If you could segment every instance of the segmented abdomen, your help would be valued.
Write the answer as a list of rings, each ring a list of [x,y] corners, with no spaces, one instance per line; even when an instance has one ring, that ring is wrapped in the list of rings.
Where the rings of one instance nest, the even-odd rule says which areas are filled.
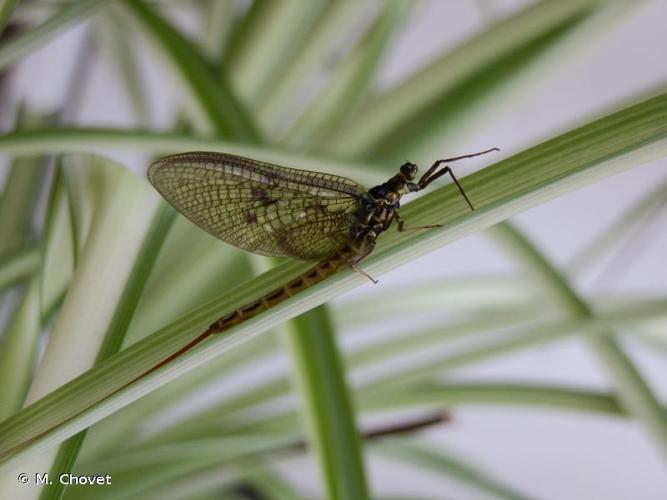
[[[265,295],[259,299],[249,303],[219,319],[209,327],[210,335],[224,331],[248,319],[257,315],[282,302],[292,296],[322,281],[335,273],[350,262],[355,253],[355,249],[347,242],[338,247],[332,255],[321,261],[312,268],[283,286]]]
[[[282,302],[292,296],[322,281],[332,275],[351,262],[353,257],[359,252],[348,242],[342,244],[329,256],[304,273],[283,286],[244,306],[222,317],[209,326],[207,330],[179,350],[157,364],[138,378],[145,376],[170,362],[191,349],[212,335],[221,333],[257,315]]]

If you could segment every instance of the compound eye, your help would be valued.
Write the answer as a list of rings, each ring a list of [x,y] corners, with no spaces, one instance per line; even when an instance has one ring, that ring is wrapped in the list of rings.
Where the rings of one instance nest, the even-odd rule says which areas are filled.
[[[415,177],[418,169],[416,164],[411,163],[407,163],[402,166],[401,167],[401,173],[405,176],[407,180],[413,180]]]

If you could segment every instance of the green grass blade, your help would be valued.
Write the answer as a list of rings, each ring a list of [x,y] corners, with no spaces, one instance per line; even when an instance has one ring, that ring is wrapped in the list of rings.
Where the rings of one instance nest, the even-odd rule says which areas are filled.
[[[409,386],[404,390],[387,393],[381,397],[365,398],[359,405],[365,412],[392,411],[420,408],[433,408],[438,412],[444,407],[475,404],[487,406],[506,406],[528,408],[550,408],[560,410],[626,418],[630,417],[610,393],[548,385],[537,385],[494,382],[490,383],[452,384],[436,382]],[[118,450],[115,455],[105,460],[86,464],[81,471],[109,470],[117,472],[138,467],[159,466],[166,461],[182,461],[184,450],[188,450],[189,458],[199,457],[204,460],[200,467],[206,467],[221,460],[228,460],[234,463],[250,452],[273,456],[277,453],[300,451],[294,446],[301,441],[298,420],[293,412],[266,420],[234,427],[221,423],[201,436],[184,437],[170,442],[148,442]],[[228,444],[219,450],[224,450],[224,457],[206,450],[197,450],[198,443],[206,443],[212,440]],[[272,436],[273,442],[263,443],[259,440],[247,439],[251,436],[255,438]]]
[[[342,0],[335,2],[330,2],[324,7],[308,37],[308,43],[302,45],[300,49],[288,64],[283,74],[266,94],[261,106],[257,107],[258,119],[273,136],[279,131],[285,113],[296,106],[297,100],[301,95],[305,82],[333,56],[332,49],[340,44],[341,34],[369,7],[361,2],[353,0]]]
[[[86,153],[103,152],[109,148],[120,149],[124,151],[133,150],[148,154],[163,154],[194,150],[220,151],[287,166],[338,173],[368,184],[375,183],[380,179],[373,172],[381,169],[377,166],[369,167],[368,162],[361,163],[345,162],[324,157],[295,153],[264,145],[247,144],[207,137],[173,133],[163,133],[141,130],[82,128],[72,128],[62,127],[37,130],[22,130],[0,135],[0,152],[12,155],[23,156],[45,153]]]
[[[215,463],[211,465],[203,464],[199,468],[186,474],[180,473],[180,477],[176,477],[164,480],[150,488],[141,491],[143,498],[159,498],[173,500],[185,498],[191,499],[208,500],[220,499],[229,500],[236,499],[240,500],[247,499],[247,494],[257,493],[262,499],[271,500],[302,500],[303,498],[275,472],[267,466],[260,465],[260,461],[245,457],[232,464],[229,459],[222,464]],[[160,464],[144,470],[146,475],[160,474]],[[250,487],[250,491],[244,489],[238,496],[232,496],[230,490],[237,491],[246,485]],[[67,500],[76,500],[80,497],[75,497]]]
[[[261,492],[267,500],[301,500],[305,498],[298,493],[273,471],[267,467],[258,467],[251,470],[247,477],[251,484]]]
[[[400,161],[407,156],[421,162],[420,155],[429,156],[431,151],[446,151],[443,141],[448,145],[455,148],[456,142],[449,138],[450,128],[457,128],[468,119],[485,97],[493,98],[499,94],[498,90],[515,79],[519,79],[532,65],[544,60],[544,55],[559,43],[569,38],[586,18],[587,12],[566,20],[535,38],[490,62],[483,65],[479,70],[449,88],[422,108],[417,109],[407,118],[411,126],[407,127],[400,124],[392,130],[388,130],[372,144],[364,155],[370,158],[378,158],[388,161]],[[484,121],[489,119],[489,114],[485,116],[478,116],[477,126],[483,125]]]
[[[247,411],[265,402],[286,396],[291,392],[293,386],[287,376],[281,376],[253,387],[236,396],[228,399],[210,409],[195,415],[176,427],[167,429],[152,437],[150,443],[176,442],[181,440],[202,439],[219,429],[225,428],[224,422],[234,421],[240,414],[247,414]]]
[[[62,31],[74,23],[79,22],[91,15],[108,0],[79,0],[81,1],[68,2],[65,6],[56,8],[56,13],[39,26],[27,30],[5,42],[0,47],[0,69],[19,60],[33,50],[47,43]]]
[[[132,33],[128,33],[123,24],[122,16],[119,16],[115,10],[110,9],[107,15],[98,22],[99,30],[95,31],[96,38],[102,48],[110,57],[119,75],[133,113],[137,123],[143,126],[148,126],[151,122],[152,115],[149,101],[147,97],[147,89],[138,55],[134,49],[138,44],[137,37]]]
[[[232,35],[225,62],[224,69],[233,86],[247,105],[253,108],[259,105],[265,94],[269,92],[275,80],[280,77],[291,58],[302,44],[305,34],[309,31],[324,3],[322,0],[255,0],[244,22]]]
[[[620,401],[629,412],[636,416],[651,434],[656,445],[667,459],[667,419],[656,397],[631,360],[623,351],[612,334],[602,336],[598,335],[586,337],[587,344],[598,359],[614,387]],[[574,318],[590,319],[595,314],[591,308],[571,287],[564,276],[516,229],[508,224],[502,224],[493,230],[508,249],[508,253],[516,259],[519,266],[532,274],[538,283],[549,291],[554,300],[569,315]]]
[[[155,261],[175,217],[175,211],[165,203],[161,203],[155,213],[154,218],[144,236],[143,241],[132,266],[125,286],[118,301],[97,354],[96,364],[101,362],[120,350],[126,335],[128,327],[133,316],[148,279],[153,269]],[[56,477],[63,473],[72,472],[81,448],[87,435],[87,429],[65,441],[61,446],[51,468],[51,476]],[[66,486],[59,482],[54,482],[44,487],[40,496],[40,500],[53,500],[61,498],[65,492]]]
[[[62,443],[59,447],[56,455],[52,462],[49,472],[49,477],[58,477],[63,473],[70,473],[74,466],[80,449],[87,435],[87,430],[84,430]],[[39,495],[39,500],[60,500],[63,496],[67,487],[58,481],[52,482],[44,486]]]
[[[0,34],[3,32],[10,18],[14,8],[18,0],[0,0]]]
[[[513,277],[493,276],[469,276],[444,280],[424,280],[414,284],[406,284],[401,294],[382,289],[368,298],[363,297],[350,301],[343,299],[336,305],[337,323],[351,328],[377,322],[378,318],[391,318],[393,313],[404,315],[418,315],[432,312],[442,303],[448,304],[447,312],[457,315],[467,317],[483,314],[487,312],[491,314],[508,310],[517,311],[526,306],[530,307],[542,302],[541,298],[530,292],[522,281]]]
[[[643,6],[640,2],[600,2],[590,10],[581,12],[527,44],[484,67],[478,72],[447,92],[438,102],[431,106],[434,112],[419,114],[421,135],[406,148],[419,160],[430,157],[439,151],[454,150],[461,143],[479,134],[479,129],[489,122],[491,117],[513,115],[527,95],[538,89],[546,87],[593,51],[600,39],[607,37]],[[576,116],[573,123],[581,123],[606,114],[610,108]],[[611,106],[614,110],[627,104],[625,96]],[[632,94],[631,99],[635,101],[650,97]]]
[[[354,413],[344,377],[342,364],[334,338],[334,333],[326,308],[320,306],[292,320],[287,335],[288,343],[294,364],[297,383],[302,399],[303,412],[307,423],[313,447],[318,456],[322,478],[327,496],[330,500],[369,498],[363,466],[362,448],[357,433]]]
[[[227,255],[216,240],[214,248],[206,249],[192,245],[193,260],[174,264],[172,268],[164,268],[165,263],[161,258],[158,264],[160,269],[150,281],[141,303],[139,313],[131,325],[128,343],[132,343],[146,336],[163,325],[185,314],[193,308],[218,296],[221,289],[240,284],[248,280],[251,274],[247,260],[243,255]]]
[[[140,236],[150,222],[159,201],[157,197],[138,197],[137,180],[128,173],[107,163],[82,162],[78,167],[87,173],[96,169],[107,178],[106,191],[95,213],[91,229],[81,256],[76,275],[34,377],[27,400],[27,404],[40,398],[92,366],[104,341],[107,328],[113,317],[116,305],[122,294],[139,246]],[[48,470],[58,450],[53,449],[28,463],[24,464],[30,470]],[[13,497],[10,492],[17,483],[0,481],[2,494]],[[38,495],[41,488],[34,488],[33,494]],[[100,288],[101,281],[104,285],[103,293]]]
[[[123,447],[124,440],[120,438],[126,437],[130,442],[133,438],[140,439],[140,429],[141,423],[157,415],[212,380],[216,380],[229,373],[274,351],[276,347],[272,334],[268,334],[241,345],[234,350],[222,356],[213,363],[206,364],[120,410],[98,424],[94,428],[83,452],[84,459],[92,459],[110,452],[114,448]],[[168,431],[169,439],[174,437],[175,431]]]
[[[78,175],[76,167],[66,162],[62,155],[58,159],[58,169],[56,175],[57,188],[61,188],[62,193],[55,192],[54,196],[61,194],[64,199],[61,210],[67,212],[59,219],[54,219],[53,224],[60,223],[68,229],[66,238],[61,236],[60,250],[66,246],[65,238],[69,240],[69,248],[64,250],[71,261],[71,273],[79,265],[80,255],[85,243],[95,212],[103,197],[103,183],[108,179],[95,168],[87,175]],[[56,262],[57,266],[64,266],[65,262],[64,257],[62,261]],[[56,274],[47,269],[50,277]],[[47,245],[53,243],[47,241]],[[55,237],[59,236],[56,232]],[[51,263],[47,260],[47,264]]]
[[[454,455],[432,445],[413,440],[395,438],[386,440],[378,444],[374,445],[373,449],[387,455],[415,465],[427,470],[433,471],[455,480],[470,487],[479,492],[483,492],[497,498],[509,500],[516,500],[529,498],[507,486]]]
[[[547,0],[532,4],[522,11],[498,23],[432,63],[428,67],[395,88],[368,103],[349,126],[344,128],[329,141],[329,150],[349,155],[362,154],[394,130],[406,124],[414,112],[425,109],[436,99],[457,86],[479,70],[550,31],[568,20],[590,10],[598,4],[600,0],[567,0],[552,2]]]
[[[148,229],[143,237],[143,241],[140,247],[124,288],[108,326],[104,341],[99,351],[97,362],[101,362],[119,351],[125,340],[127,332],[147,283],[155,265],[157,257],[171,228],[177,214],[167,203],[161,203],[156,211]]]
[[[35,276],[29,283],[20,303],[0,340],[0,378],[3,382],[0,386],[0,421],[17,412],[23,405],[32,377],[37,354],[40,329],[40,325],[39,276]]]
[[[205,128],[213,131],[218,135],[253,142],[259,140],[259,133],[249,115],[228,86],[219,80],[196,47],[165,20],[148,4],[140,0],[127,0],[126,4],[143,29],[156,43],[183,82],[183,86],[191,95],[198,112],[205,122]]]
[[[473,383],[451,383],[429,382],[415,384],[405,390],[369,398],[365,401],[364,409],[373,409],[429,407],[446,408],[475,405],[488,406],[515,406],[525,408],[547,408],[560,411],[588,412],[606,415],[626,417],[630,416],[611,393],[557,386],[532,384],[519,384],[511,382],[494,381],[489,383],[479,382]]]
[[[32,230],[31,223],[34,208],[36,204],[41,182],[44,176],[43,159],[37,158],[23,158],[14,160],[9,172],[0,201],[0,259],[4,258],[19,251],[26,242],[30,240]]]
[[[22,280],[34,274],[39,270],[41,263],[41,250],[35,247],[31,247],[23,250],[0,261],[0,292]]]
[[[408,2],[392,0],[385,3],[380,14],[358,45],[352,49],[345,59],[339,63],[323,90],[312,101],[307,109],[290,129],[284,142],[312,150],[327,149],[327,142],[337,128],[361,103],[367,95],[372,82],[391,35],[407,20],[409,10],[415,6]]]
[[[61,165],[57,165],[52,183],[46,214],[43,242],[43,262],[41,276],[41,300],[42,316],[47,317],[55,308],[64,295],[71,281],[75,266],[77,251],[76,236],[73,230],[70,201],[64,179],[65,175]]]
[[[130,345],[166,323],[179,317],[198,305],[210,300],[229,284],[236,285],[245,281],[253,272],[248,263],[247,254],[227,247],[183,218],[178,218],[155,265],[155,270],[147,286],[136,315],[131,325],[126,345]],[[161,411],[164,407],[177,402],[196,388],[220,377],[243,363],[264,355],[274,346],[273,338],[268,335],[238,347],[231,356],[225,356],[214,364],[203,366],[129,406],[96,427],[92,437],[94,444],[86,447],[89,453],[98,453],[100,449],[118,446],[120,438],[134,435],[139,429],[140,422]],[[188,255],[188,259],[183,259],[183,255]]]
[[[376,408],[392,408],[426,403],[420,397],[429,398],[430,394],[428,388],[424,396],[423,389],[433,378],[449,371],[489,360],[496,357],[571,337],[576,333],[594,333],[613,325],[633,328],[667,316],[666,301],[662,300],[656,302],[650,301],[645,304],[614,308],[609,312],[588,320],[557,319],[513,327],[499,336],[494,334],[493,342],[486,342],[425,362],[399,370],[393,369],[387,374],[366,382],[357,388],[357,402],[363,409]],[[185,439],[202,439],[217,429],[226,428],[243,415],[251,415],[254,406],[284,397],[289,391],[289,385],[284,378],[274,378],[225,401],[180,423],[179,429],[168,429],[153,438],[152,442],[167,442]],[[410,355],[417,351],[424,351],[425,341],[440,334],[432,346],[452,340],[458,335],[485,334],[490,319],[444,326],[439,330],[420,332],[396,339],[377,341],[354,351],[347,356],[348,366],[356,371],[378,361],[386,361],[395,366],[396,352],[402,349],[401,353]],[[495,320],[497,328],[512,326]],[[556,404],[560,399],[552,394],[548,397]],[[525,401],[532,393],[527,393],[518,401]],[[447,397],[438,393],[438,397]],[[492,397],[488,401],[495,403]]]
[[[534,311],[526,309],[508,309],[497,314],[493,314],[477,319],[463,321],[444,326],[429,329],[410,332],[406,335],[397,336],[378,342],[372,342],[365,346],[356,350],[349,355],[349,362],[351,366],[360,366],[391,359],[396,356],[430,347],[432,348],[455,339],[472,335],[478,335],[501,328],[507,328],[534,318]]]
[[[645,195],[635,204],[622,214],[606,229],[597,236],[573,257],[568,266],[568,273],[572,275],[578,275],[600,260],[603,254],[620,241],[630,235],[641,222],[657,215],[664,209],[667,202],[667,182],[663,182]]]
[[[229,37],[233,27],[238,21],[238,6],[233,2],[213,0],[206,0],[201,7],[201,19],[203,35],[201,42],[202,51],[211,61],[222,61],[226,50]]]
[[[365,260],[365,269],[376,276],[461,237],[486,228],[528,208],[599,179],[667,154],[667,93],[650,99],[562,135],[466,177],[462,182],[478,210],[470,213],[453,185],[442,187],[402,207],[402,215],[414,225],[441,223],[444,227],[419,234],[385,234],[376,251]],[[225,335],[213,338],[164,367],[125,387],[124,386],[196,336],[216,318],[243,305],[304,272],[310,264],[288,262],[194,310],[186,317],[172,323],[72,381],[0,424],[0,458],[7,464],[61,441],[147,393],[284,320],[291,318],[367,281],[352,271],[344,271],[228,331]]]
[[[665,317],[664,300],[654,304],[647,304],[645,310],[623,311],[622,315],[612,314],[606,317],[591,319],[554,320],[540,324],[515,329],[502,337],[475,347],[451,354],[384,377],[363,386],[359,392],[361,398],[371,397],[384,391],[386,393],[394,391],[399,387],[428,380],[444,372],[488,360],[499,356],[542,345],[551,342],[574,336],[574,334],[584,332],[591,336],[602,336],[605,328],[609,328],[613,324],[621,326],[632,326],[635,321],[641,322]]]

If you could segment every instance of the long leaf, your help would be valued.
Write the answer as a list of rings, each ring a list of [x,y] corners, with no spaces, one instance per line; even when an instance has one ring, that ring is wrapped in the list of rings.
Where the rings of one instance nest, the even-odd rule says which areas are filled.
[[[204,118],[207,126],[219,135],[243,140],[251,142],[259,139],[259,134],[249,115],[228,86],[217,78],[198,50],[170,24],[161,17],[151,6],[140,0],[127,0],[126,3],[147,34],[155,40],[185,84],[185,89],[190,92],[197,109]]]
[[[667,154],[667,93],[648,100],[553,139],[467,177],[463,182],[478,210],[471,212],[451,185],[438,189],[403,207],[402,211],[405,218],[415,224],[443,223],[442,228],[415,235],[391,233],[386,235],[377,249],[365,262],[366,269],[376,276],[461,237],[492,225],[523,210],[604,177]],[[260,276],[246,285],[192,311],[190,315],[169,325],[48,395],[0,425],[0,455],[6,466],[24,456],[33,454],[70,436],[123,406],[200,364],[215,357],[248,337],[258,335],[278,322],[293,317],[361,284],[366,284],[366,279],[350,271],[344,271],[234,328],[176,359],[168,365],[128,385],[133,380],[195,337],[214,319],[266,293],[275,286],[304,272],[309,264],[288,262]]]
[[[0,378],[3,382],[0,388],[0,420],[7,418],[22,407],[32,378],[34,364],[37,358],[40,327],[39,286],[39,276],[35,276],[30,282],[15,313],[2,337],[0,337]]]
[[[114,314],[116,304],[122,295],[126,279],[131,272],[133,260],[140,246],[140,236],[150,223],[158,201],[155,197],[137,197],[136,182],[131,175],[118,167],[113,168],[107,164],[88,164],[79,168],[91,169],[98,168],[107,178],[107,188],[101,205],[95,213],[95,222],[87,239],[77,271],[76,276],[36,372],[27,399],[28,404],[40,398],[92,366],[102,347],[108,325],[116,320]],[[48,470],[58,450],[51,450],[25,465],[30,470]],[[13,496],[10,492],[17,483],[1,482],[2,494]],[[31,493],[38,495],[41,488],[34,488]],[[86,342],[79,341],[85,331]],[[100,286],[100,282],[104,283],[102,295]]]
[[[16,159],[11,166],[0,201],[0,259],[4,258],[19,251],[26,242],[30,240],[32,230],[31,225],[33,213],[42,180],[45,172],[43,159],[37,157]]]
[[[361,106],[368,94],[386,45],[395,31],[407,21],[409,9],[414,6],[408,2],[392,0],[384,3],[382,11],[359,44],[344,60],[339,62],[328,82],[290,129],[284,142],[311,150],[326,149],[326,143],[336,129],[357,107]]]
[[[0,292],[8,287],[13,285],[19,281],[26,278],[35,273],[39,270],[41,263],[41,249],[32,247],[21,251],[4,259],[0,263]]]
[[[4,31],[7,24],[11,16],[13,10],[18,0],[0,0],[0,34]]]
[[[613,313],[600,314],[593,319],[583,320],[552,320],[514,327],[500,335],[495,334],[492,340],[470,347],[451,350],[445,355],[440,355],[434,360],[425,360],[414,366],[395,368],[396,351],[409,355],[424,349],[420,344],[439,333],[438,342],[443,343],[452,337],[463,334],[474,335],[484,334],[491,320],[470,322],[457,325],[445,326],[439,330],[420,332],[405,337],[371,344],[353,352],[348,357],[348,367],[353,370],[353,376],[359,375],[357,371],[376,361],[389,361],[393,370],[358,385],[356,392],[357,403],[365,410],[391,408],[426,404],[428,397],[443,398],[439,406],[450,403],[449,395],[456,402],[456,390],[450,393],[445,390],[432,393],[423,388],[436,377],[453,370],[463,368],[508,354],[572,337],[576,334],[593,334],[612,325],[634,327],[667,316],[664,300],[626,308],[614,308]],[[181,422],[178,429],[169,429],[153,437],[152,442],[167,442],[188,439],[202,439],[216,429],[227,428],[244,415],[252,414],[254,408],[271,401],[275,401],[287,396],[290,386],[284,378],[273,378],[236,397],[229,398],[212,408]],[[533,397],[533,404],[540,404],[541,393],[518,390],[518,402],[525,402]],[[551,391],[546,398],[555,406],[559,401],[568,408],[568,400]],[[504,330],[511,322],[502,322],[495,319],[495,326]],[[482,403],[486,394],[482,391],[476,395],[472,387],[471,400],[477,395]],[[257,422],[277,418],[275,413],[265,417],[257,418]],[[513,392],[508,390],[508,405],[512,402]],[[494,392],[502,398],[500,385]],[[495,403],[493,396],[489,396],[487,402]],[[437,348],[437,343],[432,341],[431,346]]]
[[[627,239],[637,228],[642,222],[658,215],[664,210],[667,203],[667,180],[655,187],[616,219],[613,223],[598,235],[572,258],[568,266],[568,273],[575,276],[591,267],[600,260],[602,255],[613,247],[618,246],[623,239]]]
[[[257,110],[259,119],[266,129],[275,134],[286,112],[294,108],[304,89],[304,85],[313,75],[317,69],[321,69],[325,62],[332,57],[332,52],[341,42],[341,32],[349,28],[356,18],[360,17],[369,6],[354,0],[342,0],[337,2],[330,2],[325,6],[320,14],[314,27],[308,35],[308,43],[302,45],[287,66],[283,74],[267,92],[261,106]]]
[[[201,150],[222,151],[291,167],[335,172],[369,184],[380,181],[373,171],[381,170],[378,166],[368,167],[368,162],[360,163],[336,160],[331,158],[290,152],[268,146],[242,143],[192,135],[135,130],[61,127],[37,130],[20,130],[0,135],[0,152],[19,156],[32,155],[42,153],[87,153],[103,151],[109,148],[120,148],[125,151],[134,150],[150,154],[162,154],[180,152],[187,150]]]
[[[471,487],[475,490],[489,494],[495,497],[510,500],[526,499],[527,497],[519,493],[471,465],[467,463],[460,458],[433,445],[414,440],[402,439],[390,439],[378,444],[373,447],[384,454],[441,474],[451,478]]]
[[[111,8],[109,13],[97,22],[99,29],[95,31],[96,40],[111,58],[116,70],[121,77],[122,83],[134,116],[137,123],[146,126],[151,123],[152,112],[148,98],[147,87],[143,77],[141,65],[137,51],[132,49],[137,43],[137,38],[125,30],[122,23],[123,19]]]
[[[149,229],[146,233],[116,307],[97,355],[96,364],[106,359],[120,350],[149,276],[153,269],[156,258],[174,219],[175,212],[165,204],[161,204],[155,214]],[[71,471],[77,459],[81,447],[86,437],[86,431],[82,431],[62,444],[51,470],[53,476]],[[62,497],[65,487],[62,483],[58,482],[46,486],[39,500],[57,499]]]
[[[587,344],[598,359],[617,392],[620,401],[628,411],[637,417],[652,435],[655,443],[667,459],[667,419],[656,397],[629,356],[626,355],[613,335],[586,337]],[[521,266],[535,276],[540,284],[548,289],[556,302],[572,317],[588,319],[594,317],[594,311],[573,289],[566,279],[529,241],[523,234],[509,224],[503,224],[494,229],[507,248],[508,252],[516,258]]]
[[[488,383],[449,383],[435,382],[408,386],[406,390],[387,394],[388,397],[366,398],[359,407],[366,412],[380,412],[433,408],[440,412],[443,407],[453,407],[475,404],[486,406],[517,407],[528,409],[550,408],[558,411],[581,412],[607,417],[633,418],[618,403],[611,393],[553,385],[518,384],[510,382],[495,381]],[[206,467],[221,460],[221,453],[215,454],[205,450],[196,450],[197,445],[212,440],[228,443],[223,449],[226,460],[238,459],[251,450],[263,453],[279,452],[286,443],[291,443],[291,450],[302,434],[295,412],[262,421],[246,423],[232,427],[219,424],[203,436],[194,436],[172,441],[151,442],[140,445],[131,445],[119,450],[109,458],[85,464],[81,471],[106,470],[120,471],[181,460],[183,450],[206,461],[200,465]],[[270,436],[277,437],[275,441],[263,444],[259,438]]]
[[[33,50],[49,42],[62,30],[67,28],[72,24],[81,21],[92,14],[108,0],[82,0],[69,2],[63,7],[58,7],[55,14],[39,26],[29,29],[0,45],[0,69],[16,61]]]
[[[315,20],[324,3],[322,0],[255,0],[244,22],[232,34],[224,66],[229,79],[250,108],[259,105],[262,98],[271,88],[275,79],[279,78],[296,50],[303,44],[303,39]]]
[[[410,390],[388,397],[379,397],[374,400],[369,398],[366,408],[371,409],[430,407],[450,407],[477,405],[486,407],[491,406],[538,408],[544,407],[559,411],[589,412],[613,416],[632,417],[618,402],[612,393],[556,386],[495,381],[488,383],[480,382],[474,383],[443,383],[439,382],[423,383],[410,386]]]
[[[72,202],[67,195],[66,179],[60,160],[56,160],[57,164],[51,187],[51,191],[46,212],[46,220],[43,232],[43,261],[41,273],[41,300],[42,316],[48,316],[53,311],[64,295],[71,280],[76,262],[77,247],[73,221],[71,215]]]
[[[350,155],[363,153],[393,131],[409,122],[409,117],[417,110],[424,110],[434,101],[478,71],[504,56],[551,31],[569,19],[588,11],[598,4],[600,0],[564,0],[557,2],[543,0],[498,23],[432,63],[428,67],[390,91],[369,102],[352,121],[329,141],[329,150]]]
[[[357,434],[354,414],[343,372],[342,364],[334,339],[333,329],[327,312],[323,305],[292,320],[287,337],[295,365],[298,385],[303,399],[304,414],[309,427],[313,446],[318,456],[326,493],[329,500],[348,499],[354,498],[361,500],[369,498],[364,471],[360,441]]]

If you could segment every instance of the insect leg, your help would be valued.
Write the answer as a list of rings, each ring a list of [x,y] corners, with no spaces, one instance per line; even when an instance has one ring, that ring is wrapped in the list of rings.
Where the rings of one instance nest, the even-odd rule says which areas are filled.
[[[490,149],[476,153],[438,160],[428,169],[417,184],[418,190],[424,189],[426,187],[432,182],[446,173],[449,173],[461,193],[472,210],[474,210],[474,208],[452,171],[448,166],[436,173],[437,168],[444,163],[448,163],[468,158],[479,156],[494,151],[501,151],[495,147]]]
[[[460,192],[472,210],[474,210],[473,206],[462,187],[449,166],[447,166],[441,170],[430,177],[423,176],[418,183],[419,190],[426,188],[430,183],[442,176],[446,174],[449,174],[454,182],[457,186]],[[433,166],[430,170],[428,171],[432,170]]]
[[[500,149],[496,147],[480,152],[459,156],[451,158],[442,159],[435,163],[449,163],[463,159],[471,158],[489,153],[495,151],[500,151]]]
[[[359,245],[355,250],[355,255],[349,260],[349,265],[354,271],[359,273],[371,280],[375,285],[379,281],[373,278],[373,277],[357,266],[357,264],[372,252],[375,246],[377,234],[371,230],[360,240]]]
[[[422,177],[422,180],[426,179],[436,170],[438,166],[444,163],[449,163],[464,159],[475,157],[495,151],[501,151],[496,147],[480,152],[449,158],[437,160]]]
[[[366,277],[374,283],[372,284],[378,284],[379,282],[378,280],[374,278],[369,274],[362,269],[357,266],[353,263],[351,263],[350,266],[354,271],[359,273]]]
[[[427,229],[437,228],[442,227],[442,224],[438,224],[422,226],[405,227],[405,221],[400,215],[397,211],[394,213],[394,217],[397,221],[397,228],[399,232],[414,230]]]

